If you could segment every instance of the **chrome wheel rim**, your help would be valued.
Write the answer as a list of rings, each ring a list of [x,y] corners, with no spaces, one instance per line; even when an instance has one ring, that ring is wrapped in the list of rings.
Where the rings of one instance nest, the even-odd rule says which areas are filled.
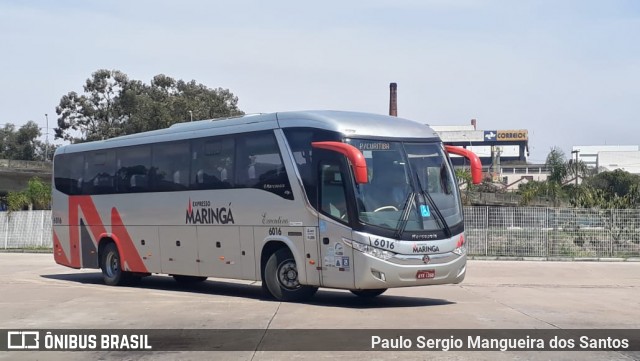
[[[296,264],[294,260],[286,260],[280,264],[278,268],[278,280],[281,285],[285,288],[290,289],[295,289],[301,287],[298,278],[298,274]]]
[[[119,258],[113,253],[109,253],[107,256],[105,263],[106,267],[106,272],[108,277],[113,278],[119,271]]]

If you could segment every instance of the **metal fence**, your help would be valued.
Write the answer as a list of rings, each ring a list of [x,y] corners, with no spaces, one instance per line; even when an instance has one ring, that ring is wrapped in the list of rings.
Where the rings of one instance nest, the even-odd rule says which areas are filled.
[[[612,257],[640,257],[640,210],[603,210],[560,208],[516,207],[484,207],[464,207],[465,217],[465,231],[468,251],[471,256],[543,257],[603,258]],[[26,211],[24,212],[0,213],[0,247],[5,249],[18,248],[52,248],[50,211]]]
[[[470,255],[528,257],[575,257],[579,258],[640,257],[640,210],[606,210],[563,208],[507,207],[465,207],[465,232]]]
[[[0,212],[0,246],[5,249],[16,248],[52,248],[52,232],[51,211],[45,210],[39,211],[7,212]]]

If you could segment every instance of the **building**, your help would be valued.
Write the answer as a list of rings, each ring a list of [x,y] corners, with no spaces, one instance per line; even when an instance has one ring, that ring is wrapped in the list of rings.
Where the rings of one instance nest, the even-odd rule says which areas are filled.
[[[612,171],[618,169],[626,171],[633,174],[640,174],[640,151],[636,150],[634,151],[599,151],[597,154],[596,166],[599,171]]]
[[[520,184],[525,184],[531,181],[540,181],[538,182],[546,181],[550,173],[549,169],[543,164],[530,164],[526,165],[504,166],[500,168],[499,179],[507,191],[513,191],[517,190]]]
[[[523,129],[511,130],[480,130],[476,129],[476,120],[472,119],[470,125],[443,126],[439,125],[430,125],[436,132],[445,144],[450,145],[459,146],[471,150],[478,155],[483,165],[489,167],[494,171],[498,172],[500,164],[507,162],[516,162],[525,164],[529,153],[528,146],[528,131]],[[452,157],[453,165],[463,165],[464,159],[461,157]]]
[[[572,153],[577,152],[578,156],[578,160],[584,162],[587,166],[592,168],[596,168],[600,166],[604,166],[604,162],[598,162],[598,153],[601,152],[635,152],[640,151],[640,147],[637,145],[594,145],[588,146],[582,145],[572,146]]]

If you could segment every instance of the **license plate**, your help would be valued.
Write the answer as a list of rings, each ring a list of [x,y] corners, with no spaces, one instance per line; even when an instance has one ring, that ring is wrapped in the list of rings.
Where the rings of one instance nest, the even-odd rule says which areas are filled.
[[[418,270],[416,276],[417,279],[430,279],[435,278],[435,270]]]

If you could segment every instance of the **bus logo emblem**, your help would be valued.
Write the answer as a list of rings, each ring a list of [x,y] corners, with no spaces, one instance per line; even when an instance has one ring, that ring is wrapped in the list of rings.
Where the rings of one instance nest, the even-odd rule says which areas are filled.
[[[192,201],[189,198],[189,203],[186,212],[186,224],[235,224],[231,208],[231,203],[229,203],[228,207],[221,207],[213,208],[210,201]]]

